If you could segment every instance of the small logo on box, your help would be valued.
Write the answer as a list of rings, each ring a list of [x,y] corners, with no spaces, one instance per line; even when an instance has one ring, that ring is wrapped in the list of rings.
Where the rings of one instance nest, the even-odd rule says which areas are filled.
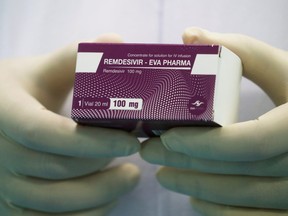
[[[207,101],[204,97],[200,96],[196,96],[192,98],[191,98],[188,105],[189,112],[194,115],[200,115],[204,113],[206,111],[207,107]]]
[[[200,101],[201,100],[197,100],[193,103],[191,104],[194,106],[199,107],[205,103]]]

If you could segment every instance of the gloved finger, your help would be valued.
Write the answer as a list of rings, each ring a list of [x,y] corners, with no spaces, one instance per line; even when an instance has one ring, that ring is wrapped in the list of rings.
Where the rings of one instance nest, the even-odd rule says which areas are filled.
[[[66,92],[71,89],[73,84],[75,71],[78,42],[76,42],[56,51],[46,55],[38,59],[36,66],[34,66],[32,71],[29,72],[34,79],[34,84],[37,91],[41,91],[45,94],[49,93],[53,96],[61,94]],[[123,42],[123,41],[120,35],[115,34],[106,34],[100,35],[95,39],[88,42],[109,43],[119,43]],[[31,93],[36,91],[34,89]]]
[[[10,95],[3,95],[3,97],[10,97],[10,99],[4,100],[10,102],[5,104],[0,104],[0,129],[4,135],[29,148],[44,152],[79,157],[108,157],[125,156],[137,152],[140,148],[140,144],[136,137],[126,132],[119,130],[108,129],[92,127],[87,127],[78,125],[72,120],[54,113],[46,109],[36,100],[20,89],[14,88]],[[19,106],[23,107],[19,113]],[[17,95],[17,99],[12,98]],[[25,102],[25,106],[21,105]]]
[[[107,204],[95,209],[86,210],[82,211],[65,213],[56,214],[54,213],[46,213],[27,209],[23,209],[13,205],[1,202],[0,203],[0,211],[1,215],[25,216],[50,216],[54,215],[61,216],[105,216],[112,211],[116,204],[115,202]]]
[[[7,101],[21,98],[14,94],[13,96],[13,89],[21,87],[20,91],[26,92],[42,104],[48,109],[54,111],[58,111],[73,85],[74,79],[77,50],[77,43],[72,44],[54,52],[41,56],[26,58],[0,60],[1,74],[2,79],[6,81],[0,87],[0,92],[5,93],[9,91],[10,95],[6,95],[8,100]],[[114,34],[100,35],[96,40],[90,42],[104,42],[117,43],[122,42],[121,36]],[[6,108],[11,105],[5,103]],[[1,99],[7,99],[1,95]]]
[[[182,153],[173,152],[166,149],[161,142],[160,138],[154,138],[146,141],[142,144],[142,148],[140,152],[142,158],[150,163],[155,164],[171,167],[186,169],[190,169],[207,173],[224,174],[241,175],[262,176],[266,176],[283,177],[288,176],[288,153],[282,154],[282,155],[265,160],[258,161],[238,162],[233,162],[210,160],[195,158],[186,155]]]
[[[268,209],[262,208],[264,209],[249,208],[237,207],[233,206],[221,205],[214,203],[201,200],[193,198],[191,198],[191,202],[194,209],[202,215],[205,216],[259,216],[257,215],[266,216],[286,216],[288,215],[288,211],[284,210],[278,210]]]
[[[161,135],[162,142],[169,150],[185,154],[191,157],[213,160],[226,161],[252,161],[268,159],[288,152],[288,136],[287,132],[288,124],[288,114],[287,116],[288,103],[278,107],[263,115],[256,120],[238,123],[220,128],[194,128],[190,127],[182,128],[175,128]]]
[[[185,44],[220,44],[225,46],[239,56],[242,61],[244,70],[243,73],[246,77],[254,82],[264,89],[276,104],[282,104],[288,101],[287,86],[288,75],[287,71],[288,65],[288,53],[282,50],[280,50],[250,37],[238,34],[224,34],[211,32],[198,28],[193,27],[191,28],[187,28],[183,34],[183,40]]]
[[[0,144],[1,148],[0,155],[0,164],[5,167],[13,173],[21,174],[22,175],[41,178],[48,179],[63,179],[72,178],[89,174],[101,170],[113,159],[109,158],[103,158],[99,159],[89,158],[80,158],[64,156],[57,155],[48,153],[44,153],[36,151],[29,149],[6,138],[0,136]]]
[[[38,64],[35,60],[35,68],[28,67],[32,72],[29,71],[20,76],[23,67],[16,69],[13,67],[19,67],[16,61],[13,65],[9,63],[9,70],[5,66],[5,62],[0,63],[3,70],[1,76],[6,82],[0,85],[0,97],[3,103],[0,103],[0,130],[9,137],[29,148],[45,152],[80,157],[109,157],[122,156],[136,152],[140,147],[138,140],[130,134],[120,131],[79,126],[70,119],[58,115],[48,110],[45,106],[43,99],[39,101],[40,96],[37,94],[44,95],[49,91],[41,81],[48,83],[50,82],[48,77],[43,77],[45,74],[50,77],[56,76],[55,80],[51,78],[56,92],[58,84],[62,86],[66,85],[61,80],[59,76],[63,76],[67,80],[66,74],[59,75],[62,70],[65,70],[65,64],[68,60],[61,59],[63,65],[56,63],[58,70],[51,71],[45,68],[47,64]],[[71,59],[70,54],[75,56],[76,52],[61,52],[61,58]],[[35,74],[43,74],[39,82]],[[56,99],[59,93],[54,92],[52,95]],[[27,64],[31,64],[30,60]],[[70,69],[67,70],[71,73]]]
[[[157,175],[158,181],[165,187],[173,191],[191,196],[203,200],[219,204],[243,207],[260,208],[277,209],[288,210],[288,202],[287,197],[288,187],[286,178],[262,177],[222,175],[208,174],[189,170],[181,170],[167,167],[160,169]]]
[[[36,178],[32,178],[17,176],[10,174],[10,176],[7,174],[3,176],[0,181],[1,185],[1,195],[6,201],[20,208],[33,210],[48,213],[66,213],[76,211],[83,211],[97,208],[112,202],[121,196],[134,188],[138,181],[139,176],[139,172],[138,168],[130,164],[125,164],[102,172],[74,179],[58,181],[49,181]]]

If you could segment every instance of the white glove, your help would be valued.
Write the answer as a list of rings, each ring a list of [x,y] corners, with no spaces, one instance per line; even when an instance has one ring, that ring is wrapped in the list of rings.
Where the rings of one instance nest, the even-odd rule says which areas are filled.
[[[175,128],[162,135],[160,139],[151,139],[146,142],[141,152],[142,157],[149,162],[163,165],[168,167],[161,168],[157,175],[159,182],[165,187],[171,190],[188,195],[193,197],[193,206],[201,213],[208,216],[223,215],[235,216],[242,215],[247,216],[288,215],[288,183],[287,179],[288,171],[288,53],[246,36],[235,34],[219,34],[196,28],[190,28],[185,31],[183,38],[185,44],[222,44],[237,54],[242,60],[244,71],[244,76],[251,80],[263,88],[275,103],[277,107],[255,120],[243,122],[220,128],[199,128],[195,127],[185,128]]]
[[[75,61],[76,61],[77,46],[75,44],[51,54],[37,57],[2,60],[0,64],[0,189],[0,215],[31,216],[61,215],[77,216],[106,215],[111,209],[119,197],[129,191],[136,185],[139,175],[139,169],[130,163],[103,170],[106,165],[115,157],[133,154],[139,150],[140,144],[136,138],[125,132],[117,130],[80,126],[68,118],[58,115],[57,112],[73,85]],[[98,38],[97,42],[121,42],[120,38],[115,35],[104,35]]]

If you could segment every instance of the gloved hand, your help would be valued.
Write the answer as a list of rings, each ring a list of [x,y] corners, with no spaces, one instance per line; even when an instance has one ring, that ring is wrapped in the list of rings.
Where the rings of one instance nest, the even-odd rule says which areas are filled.
[[[185,128],[174,128],[164,134],[159,138],[148,140],[143,146],[141,154],[144,159],[152,163],[167,166],[160,169],[157,175],[160,184],[171,190],[191,196],[194,208],[204,215],[212,216],[221,215],[237,216],[242,215],[248,216],[287,215],[288,205],[288,183],[287,179],[288,171],[288,53],[244,35],[212,33],[198,28],[188,28],[183,35],[184,44],[222,44],[238,55],[242,59],[244,76],[256,83],[272,98],[277,107],[257,119],[218,128],[199,128],[195,127]]]
[[[56,114],[73,85],[75,61],[76,61],[77,46],[75,44],[45,56],[2,60],[0,64],[0,189],[0,215],[7,216],[33,216],[64,215],[75,216],[106,215],[112,208],[119,197],[129,191],[136,185],[139,175],[138,168],[130,164],[125,164],[104,170],[105,166],[115,157],[128,155],[136,152],[141,148],[137,138],[123,131],[108,129],[87,127],[78,125],[70,119]],[[96,42],[122,42],[118,35],[103,35],[98,38]]]

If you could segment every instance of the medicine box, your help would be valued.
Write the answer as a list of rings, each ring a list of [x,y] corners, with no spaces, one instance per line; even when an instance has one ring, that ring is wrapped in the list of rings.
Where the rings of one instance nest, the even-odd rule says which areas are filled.
[[[135,133],[139,136],[158,136],[172,127],[203,126],[223,126],[237,122],[240,83],[242,70],[240,58],[223,46],[217,45],[192,45],[170,44],[94,43],[80,43],[78,49],[71,117],[80,124],[127,130]]]

